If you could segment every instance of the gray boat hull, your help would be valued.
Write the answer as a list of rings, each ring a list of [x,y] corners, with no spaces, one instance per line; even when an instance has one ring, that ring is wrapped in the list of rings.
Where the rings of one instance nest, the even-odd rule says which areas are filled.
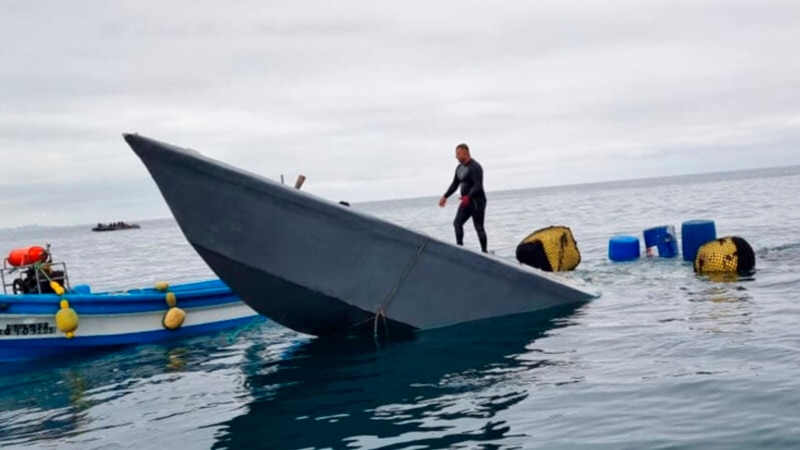
[[[151,174],[186,237],[212,270],[253,309],[282,325],[307,334],[325,335],[382,324],[396,328],[427,329],[487,318],[534,311],[591,300],[595,295],[561,282],[554,276],[452,245],[206,157],[193,150],[181,148],[138,135],[126,134],[125,138]]]

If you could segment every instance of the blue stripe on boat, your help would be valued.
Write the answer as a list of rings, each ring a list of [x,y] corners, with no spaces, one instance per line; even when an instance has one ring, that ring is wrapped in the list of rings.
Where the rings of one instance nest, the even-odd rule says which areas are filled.
[[[71,339],[61,337],[53,339],[19,339],[3,341],[0,347],[0,361],[5,362],[23,361],[50,356],[60,356],[74,353],[96,351],[119,346],[138,344],[145,344],[181,338],[196,335],[210,333],[265,320],[263,316],[251,316],[247,317],[183,327],[174,331],[163,329],[152,331],[102,336],[77,336]]]
[[[79,315],[136,313],[166,310],[165,293],[151,288],[114,293],[114,292],[84,294],[65,293],[64,298],[70,301],[70,305]],[[169,290],[175,294],[178,306],[185,309],[220,305],[242,301],[239,297],[233,294],[227,286],[219,280],[206,281],[172,286]],[[53,294],[33,295],[0,295],[0,314],[53,314],[58,311],[61,297]]]

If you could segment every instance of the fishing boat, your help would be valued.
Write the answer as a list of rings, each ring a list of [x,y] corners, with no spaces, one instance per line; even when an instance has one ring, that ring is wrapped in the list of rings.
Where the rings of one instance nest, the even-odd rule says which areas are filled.
[[[112,231],[133,229],[137,229],[141,228],[139,224],[133,223],[122,222],[114,222],[105,224],[103,223],[99,223],[91,229],[94,231],[99,232],[104,231]]]
[[[114,292],[93,292],[87,284],[71,286],[65,262],[53,262],[49,247],[33,246],[10,251],[0,273],[3,289],[0,299],[0,362],[21,361],[135,344],[148,343],[206,333],[237,327],[260,319],[259,315],[245,304],[223,281],[216,279],[172,285],[160,281],[152,287]]]
[[[562,281],[557,276],[440,241],[431,237],[210,158],[197,152],[136,134],[124,134],[124,138],[145,165],[160,190],[186,238],[216,274],[251,307],[268,318],[296,331],[321,336],[358,330],[417,331],[502,316],[539,311],[553,307],[589,301],[597,295]]]

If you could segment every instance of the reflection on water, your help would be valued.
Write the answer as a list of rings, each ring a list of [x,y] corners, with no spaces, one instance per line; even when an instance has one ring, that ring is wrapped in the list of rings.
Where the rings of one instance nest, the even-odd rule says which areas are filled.
[[[181,371],[185,370],[187,366],[186,357],[187,353],[187,349],[180,347],[178,348],[170,349],[167,356],[166,368],[171,371]]]
[[[741,333],[750,331],[749,326],[751,324],[753,311],[752,296],[743,283],[754,281],[753,276],[742,276],[735,274],[711,274],[698,277],[701,288],[696,291],[689,292],[689,315],[690,329],[718,333]]]
[[[313,339],[286,350],[282,359],[264,363],[262,348],[249,348],[246,365],[246,383],[252,398],[245,413],[224,424],[215,448],[409,448],[417,446],[441,448],[467,442],[501,442],[510,429],[498,414],[528,397],[533,384],[545,380],[537,373],[550,366],[564,363],[549,360],[554,356],[535,350],[534,341],[554,329],[569,324],[563,319],[574,312],[576,308],[562,308],[543,314],[528,314],[423,332],[414,338],[377,348],[371,339]]]
[[[0,406],[0,410],[14,413],[1,415],[0,435],[4,436],[4,446],[27,442],[33,437],[52,439],[73,433],[90,422],[87,418],[87,413],[93,404],[86,397],[87,383],[79,370],[65,369],[49,372],[24,373],[11,368],[10,373],[15,382],[3,381],[5,392]]]
[[[733,272],[723,272],[721,273],[707,273],[699,276],[700,277],[716,283],[734,283],[742,281],[751,281],[755,278],[751,275],[743,275]]]
[[[170,417],[203,410],[189,402],[195,391],[198,399],[212,390],[195,381],[209,378],[216,369],[224,368],[232,372],[235,364],[224,360],[230,355],[224,349],[231,334],[122,349],[114,352],[99,352],[13,364],[0,364],[0,447],[6,448],[50,441],[60,442],[59,448],[88,448],[83,444],[72,440],[82,434],[90,442],[117,430],[124,430],[141,419],[145,404],[152,399],[153,410]],[[193,391],[179,401],[165,401],[171,394],[183,391]],[[136,412],[131,411],[130,405],[136,405]],[[260,331],[254,328],[250,332]]]

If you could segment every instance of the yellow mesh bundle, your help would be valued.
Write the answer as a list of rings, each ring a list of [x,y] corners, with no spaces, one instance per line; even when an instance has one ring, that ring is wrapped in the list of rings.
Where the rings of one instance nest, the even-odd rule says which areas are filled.
[[[573,270],[579,265],[581,258],[576,242],[570,229],[565,226],[550,226],[536,231],[524,239],[519,245],[540,243],[543,249],[551,270],[556,272]]]
[[[755,258],[753,250],[750,246],[744,239],[736,237],[724,237],[709,242],[703,245],[698,249],[694,264],[694,270],[698,273],[713,273],[736,272],[742,273],[753,270],[755,263]]]

